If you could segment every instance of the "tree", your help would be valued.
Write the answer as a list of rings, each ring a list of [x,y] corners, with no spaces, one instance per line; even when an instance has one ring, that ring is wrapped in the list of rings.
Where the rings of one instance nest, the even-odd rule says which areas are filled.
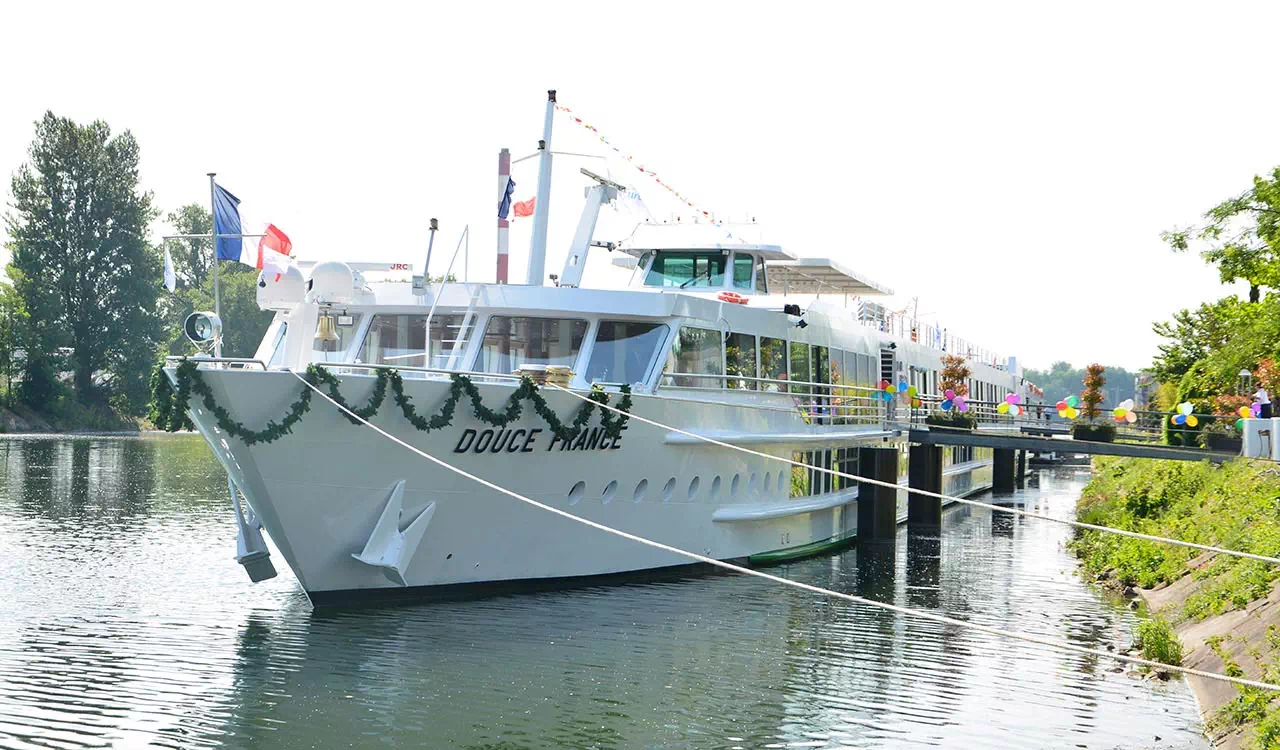
[[[100,120],[85,126],[47,112],[37,123],[28,161],[12,176],[13,212],[5,215],[11,241],[11,277],[32,321],[28,343],[28,375],[45,376],[38,371],[58,347],[69,346],[75,393],[82,402],[98,401],[102,395],[94,380],[95,373],[106,371],[129,392],[142,394],[141,402],[129,401],[135,412],[146,407],[146,371],[161,331],[157,303],[161,274],[159,254],[145,240],[148,224],[154,217],[150,194],[138,190],[139,146],[129,130],[113,136],[108,125]],[[145,382],[141,390],[128,387],[131,378]]]
[[[1177,382],[1195,363],[1204,359],[1227,344],[1236,331],[1241,320],[1256,313],[1255,307],[1234,297],[1227,297],[1212,303],[1203,303],[1195,310],[1185,309],[1174,314],[1173,320],[1153,323],[1153,331],[1168,341],[1157,346],[1159,353],[1153,360],[1151,371],[1160,382]]]
[[[29,319],[22,298],[16,292],[11,284],[0,284],[0,372],[5,380],[4,402],[6,406],[13,406],[13,380],[18,359],[18,354],[22,347],[22,337]]]
[[[1097,363],[1092,363],[1085,370],[1085,375],[1082,380],[1085,389],[1080,396],[1084,406],[1083,413],[1091,422],[1097,418],[1099,411],[1098,407],[1104,398],[1102,390],[1106,382],[1104,375],[1105,368]]]
[[[1205,223],[1201,226],[1163,232],[1162,237],[1176,251],[1187,251],[1193,242],[1205,243],[1201,255],[1205,260],[1217,266],[1223,283],[1244,280],[1250,284],[1249,302],[1258,302],[1260,287],[1280,288],[1280,167],[1276,167],[1270,177],[1255,176],[1252,188],[1217,205],[1204,214]]]
[[[194,239],[172,239],[164,241],[164,247],[170,251],[179,287],[202,287],[210,274],[213,257],[213,245],[209,239],[198,238]],[[209,210],[197,203],[182,206],[166,215],[165,219],[177,234],[195,235],[212,233],[212,218]]]
[[[971,374],[971,368],[967,365],[965,357],[947,354],[943,354],[940,359],[943,366],[940,375],[940,386],[943,391],[952,390],[957,396],[968,396],[968,391],[967,381]]]

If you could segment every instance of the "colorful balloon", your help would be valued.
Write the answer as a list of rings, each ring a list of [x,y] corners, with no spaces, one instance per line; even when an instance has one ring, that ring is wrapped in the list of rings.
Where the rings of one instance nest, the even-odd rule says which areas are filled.
[[[1184,402],[1178,405],[1178,412],[1183,415],[1189,415],[1193,413],[1194,409],[1194,405],[1190,402]]]
[[[893,394],[897,393],[897,387],[889,383],[884,389],[885,392],[889,394]]]
[[[1184,425],[1187,420],[1187,415],[1181,413],[1177,413],[1171,417],[1173,424],[1178,425]]]
[[[1196,427],[1198,423],[1198,419],[1193,415],[1186,415],[1186,425],[1192,427]]]
[[[952,389],[946,389],[943,394],[945,399],[949,401],[953,401],[956,397],[956,392]]]
[[[1252,404],[1250,409],[1252,417],[1256,418],[1260,417],[1261,411],[1261,404],[1259,403]]]
[[[923,404],[922,400],[917,397],[913,397],[911,401],[912,408],[921,408]]]
[[[1068,408],[1069,404],[1064,400],[1060,400],[1055,406],[1057,410],[1062,411]]]
[[[1080,401],[1078,397],[1074,395],[1070,395],[1065,400],[1068,406],[1073,409],[1079,405]]]
[[[1066,415],[1068,419],[1074,420],[1079,414],[1078,410],[1075,407],[1069,406],[1066,411]]]
[[[954,406],[954,402],[949,399],[941,401],[940,408],[944,411],[950,411]]]
[[[1135,411],[1130,410],[1126,413],[1125,420],[1130,423],[1134,423],[1137,421],[1138,417]]]
[[[1250,407],[1243,406],[1239,408],[1238,412],[1241,418],[1244,419],[1251,418],[1252,414]]]
[[[914,399],[918,394],[918,390],[916,386],[911,386],[907,388],[907,395]]]
[[[1003,414],[1007,414],[1010,408],[1010,404],[1006,402],[1002,402],[998,404],[996,409],[998,413]]]
[[[1236,420],[1235,425],[1236,430],[1242,431],[1244,426],[1244,419],[1242,418]]]

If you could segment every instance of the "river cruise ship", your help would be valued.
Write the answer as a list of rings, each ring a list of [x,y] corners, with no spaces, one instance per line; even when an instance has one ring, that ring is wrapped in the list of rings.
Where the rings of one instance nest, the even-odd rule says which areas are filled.
[[[565,268],[548,284],[431,283],[388,265],[328,262],[262,273],[258,304],[276,314],[255,356],[244,361],[210,357],[170,360],[165,370],[178,393],[190,392],[190,417],[227,472],[241,532],[239,558],[255,579],[272,574],[264,531],[316,606],[561,584],[599,577],[668,571],[688,564],[681,556],[616,537],[521,502],[437,465],[347,415],[314,393],[294,423],[272,430],[309,388],[301,381],[311,364],[324,367],[319,389],[340,396],[386,434],[476,476],[542,503],[619,530],[718,559],[764,564],[835,550],[856,537],[858,487],[852,481],[782,463],[774,456],[857,474],[858,447],[897,447],[901,452],[900,515],[905,517],[906,425],[924,412],[898,396],[886,400],[883,383],[903,383],[935,409],[945,351],[970,355],[970,399],[993,402],[1028,389],[1013,361],[973,350],[937,329],[887,314],[873,300],[891,291],[830,259],[798,257],[780,246],[734,241],[717,225],[647,224],[619,243],[596,241],[595,216],[621,186],[587,173],[591,188]],[[981,450],[954,448],[946,451],[942,492],[964,496],[991,486],[991,456]],[[630,283],[608,289],[581,285],[587,262],[630,266]],[[596,409],[573,393],[599,398],[664,428]],[[703,437],[756,451],[756,455],[705,442]]]

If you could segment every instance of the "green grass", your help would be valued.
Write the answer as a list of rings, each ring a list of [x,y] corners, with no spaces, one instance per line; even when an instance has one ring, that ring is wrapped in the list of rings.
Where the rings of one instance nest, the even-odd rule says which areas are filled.
[[[1180,665],[1183,657],[1182,645],[1168,622],[1160,617],[1154,616],[1139,623],[1136,632],[1135,646],[1141,650],[1143,658],[1174,666]]]
[[[1206,461],[1198,463],[1128,459],[1095,459],[1095,475],[1082,494],[1077,515],[1084,522],[1270,556],[1280,556],[1280,472],[1268,464],[1238,460],[1216,467]],[[1188,573],[1190,560],[1200,554],[1195,550],[1090,531],[1080,531],[1071,544],[1087,574],[1112,577],[1124,584],[1148,587],[1177,580]],[[1267,595],[1280,572],[1280,566],[1221,555],[1192,573],[1202,584],[1172,616],[1177,621],[1198,620],[1244,606]],[[1210,724],[1215,731],[1232,731],[1241,726],[1252,727],[1252,747],[1280,750],[1280,703],[1270,691],[1241,687],[1238,696],[1219,710]],[[1169,622],[1154,617],[1138,625],[1136,643],[1146,658],[1171,665],[1181,662],[1181,646]],[[1265,682],[1280,680],[1280,630],[1269,628],[1265,643],[1252,644],[1248,650]],[[1223,660],[1225,673],[1241,677],[1245,672],[1223,649],[1224,637],[1214,637],[1205,642]]]
[[[1094,477],[1081,496],[1078,518],[1090,523],[1272,556],[1280,554],[1280,476],[1263,465],[1239,460],[1216,467],[1206,461],[1197,463],[1132,459],[1097,459]],[[1088,574],[1109,574],[1123,584],[1149,587],[1176,580],[1188,571],[1188,562],[1197,554],[1196,550],[1089,531],[1079,532],[1071,544]],[[1189,598],[1179,618],[1199,619],[1241,607],[1267,594],[1273,581],[1280,576],[1280,566],[1221,555],[1195,575],[1210,582]]]

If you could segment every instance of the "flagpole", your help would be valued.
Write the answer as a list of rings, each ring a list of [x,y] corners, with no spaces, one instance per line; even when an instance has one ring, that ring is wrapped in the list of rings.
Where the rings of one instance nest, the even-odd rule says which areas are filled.
[[[218,236],[216,220],[217,211],[216,202],[216,188],[215,179],[216,173],[207,173],[209,178],[211,206],[211,231],[210,235],[213,246],[213,257],[212,261],[213,271],[215,306],[215,314],[220,320],[220,287],[218,249]],[[214,357],[221,357],[221,338],[214,340]]]
[[[496,281],[499,285],[508,283],[509,220],[500,215],[497,220],[497,254]],[[499,194],[498,198],[500,203],[504,200],[508,181],[510,177],[510,170],[511,164],[510,153],[507,148],[502,148],[499,155],[498,172]]]

